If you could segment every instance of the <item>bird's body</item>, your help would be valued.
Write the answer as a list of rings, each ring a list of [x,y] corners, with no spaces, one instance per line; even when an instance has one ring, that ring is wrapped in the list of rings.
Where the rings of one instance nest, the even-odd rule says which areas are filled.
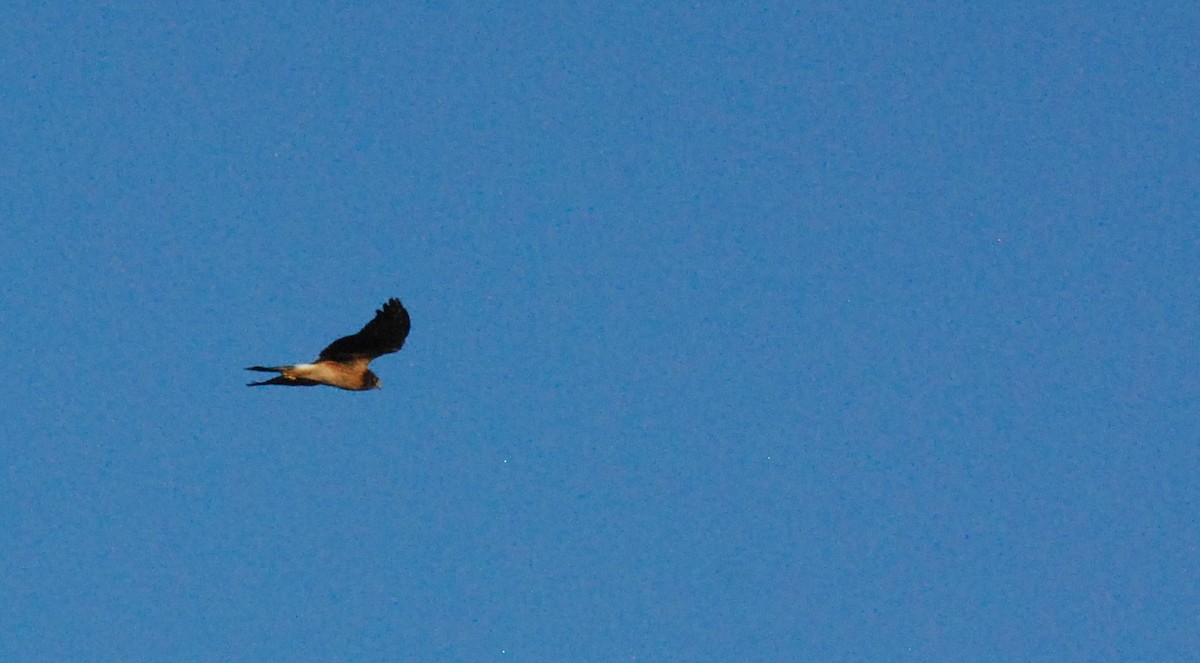
[[[253,366],[246,370],[269,372],[278,372],[280,376],[267,381],[252,383],[248,386],[278,385],[291,386],[305,386],[328,385],[347,390],[361,391],[379,387],[379,379],[373,372],[366,368],[366,360],[349,364],[331,361],[319,361],[315,363],[272,367]]]
[[[381,387],[379,379],[368,367],[371,361],[380,356],[398,351],[402,347],[410,329],[410,317],[399,300],[393,297],[377,312],[373,320],[356,334],[338,339],[325,348],[315,362],[273,367],[253,366],[246,370],[279,373],[279,376],[266,381],[249,383],[249,386],[279,385],[288,386],[306,386],[327,385],[353,391],[362,391]]]

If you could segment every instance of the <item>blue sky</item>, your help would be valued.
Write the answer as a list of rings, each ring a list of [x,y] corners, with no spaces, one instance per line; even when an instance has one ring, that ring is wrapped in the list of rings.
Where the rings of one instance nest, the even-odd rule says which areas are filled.
[[[420,661],[1181,660],[1200,650],[1198,359],[1200,151],[1200,10],[1192,3],[1013,3],[978,8],[954,3],[657,3],[426,3],[317,4],[23,5],[0,18],[0,219],[4,445],[0,526],[0,658],[7,660]],[[387,297],[402,297],[414,320],[407,347],[375,364],[385,388],[363,394],[327,389],[245,388],[245,365],[309,360],[333,338],[355,331]]]

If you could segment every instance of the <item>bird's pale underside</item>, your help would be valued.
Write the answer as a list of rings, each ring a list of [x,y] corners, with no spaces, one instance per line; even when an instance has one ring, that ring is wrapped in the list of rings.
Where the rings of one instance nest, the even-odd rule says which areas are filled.
[[[306,386],[327,385],[353,391],[370,390],[381,386],[378,376],[368,368],[370,362],[380,356],[401,350],[410,329],[410,316],[398,298],[390,298],[376,313],[375,317],[356,334],[337,339],[322,351],[314,362],[282,366],[251,366],[246,370],[279,373],[277,377],[265,381],[249,383],[249,386],[277,385],[286,386]]]

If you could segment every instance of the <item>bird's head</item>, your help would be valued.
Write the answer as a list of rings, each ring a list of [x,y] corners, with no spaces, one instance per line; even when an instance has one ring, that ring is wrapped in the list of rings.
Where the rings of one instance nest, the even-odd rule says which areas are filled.
[[[363,377],[364,389],[379,389],[382,385],[381,381],[378,376],[369,370],[365,372]]]

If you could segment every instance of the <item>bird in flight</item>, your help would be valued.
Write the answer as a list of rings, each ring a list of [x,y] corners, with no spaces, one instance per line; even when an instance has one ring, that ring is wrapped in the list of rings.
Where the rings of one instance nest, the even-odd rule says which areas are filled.
[[[409,314],[397,298],[390,298],[376,313],[374,318],[355,334],[337,339],[322,351],[314,363],[270,367],[258,366],[247,367],[251,371],[279,373],[279,376],[266,381],[249,383],[248,386],[278,385],[291,386],[330,385],[344,390],[363,391],[381,387],[381,383],[377,375],[367,368],[369,363],[380,356],[400,351],[410,330]]]

